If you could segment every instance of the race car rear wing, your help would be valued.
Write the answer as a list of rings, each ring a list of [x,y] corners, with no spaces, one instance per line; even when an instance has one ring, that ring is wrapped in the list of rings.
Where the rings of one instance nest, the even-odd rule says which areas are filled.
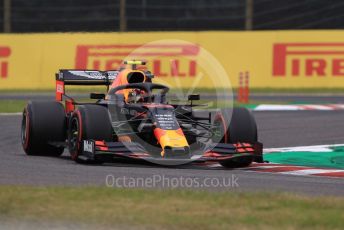
[[[63,81],[65,85],[110,85],[112,82],[117,76],[119,72],[120,71],[108,71],[86,70],[66,70],[64,69],[59,71],[56,75],[56,80],[59,81]]]
[[[65,93],[65,85],[102,85],[107,86],[111,85],[113,80],[117,77],[119,71],[108,71],[86,70],[73,70],[63,69],[56,73],[56,100],[61,101],[62,101],[62,97]]]

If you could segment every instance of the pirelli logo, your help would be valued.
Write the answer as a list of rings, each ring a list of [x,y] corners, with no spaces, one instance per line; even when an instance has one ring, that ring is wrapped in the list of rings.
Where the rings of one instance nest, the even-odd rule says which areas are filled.
[[[0,78],[7,78],[8,76],[8,57],[10,56],[11,52],[11,51],[10,47],[4,46],[0,46]]]
[[[200,50],[199,46],[191,44],[150,44],[152,45],[130,44],[125,45],[119,44],[115,44],[111,45],[77,45],[75,68],[80,69],[111,70],[116,69],[120,66],[124,59],[128,56],[148,61],[149,66],[148,67],[157,77],[166,77],[170,76],[175,77],[196,77],[196,69],[197,63],[196,58]]]
[[[289,76],[294,77],[344,77],[344,43],[279,43],[273,45],[273,77],[285,77]]]

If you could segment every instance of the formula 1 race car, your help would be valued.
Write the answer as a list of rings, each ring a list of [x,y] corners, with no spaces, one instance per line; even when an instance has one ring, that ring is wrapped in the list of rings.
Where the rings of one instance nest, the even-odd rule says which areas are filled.
[[[194,111],[195,101],[200,99],[200,95],[188,95],[188,101],[183,104],[168,102],[167,97],[168,87],[160,84],[156,84],[152,82],[154,76],[151,72],[137,68],[138,65],[145,65],[144,61],[124,61],[126,66],[114,71],[76,70],[60,70],[56,75],[56,101],[30,101],[23,112],[21,131],[22,146],[27,155],[61,156],[67,146],[72,159],[78,162],[92,162],[103,163],[121,158],[137,160],[143,160],[156,163],[176,162],[180,164],[195,162],[217,162],[226,167],[245,167],[254,162],[262,162],[262,144],[257,141],[257,129],[255,119],[247,109],[241,108],[227,109],[201,116]],[[89,98],[98,100],[92,103],[80,103],[65,94],[65,85],[106,85],[107,93],[91,93]]]

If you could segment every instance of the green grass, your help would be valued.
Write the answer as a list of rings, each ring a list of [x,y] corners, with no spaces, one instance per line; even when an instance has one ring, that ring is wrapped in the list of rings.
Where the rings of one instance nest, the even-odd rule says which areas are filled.
[[[24,108],[27,103],[27,101],[25,100],[0,100],[0,112],[3,113],[9,113],[22,112]]]
[[[249,91],[252,93],[278,93],[295,94],[299,93],[306,94],[334,94],[332,95],[344,94],[344,88],[316,88],[312,89],[302,88],[287,89],[271,88],[254,88]],[[26,104],[26,100],[0,100],[0,113],[4,113],[21,112]],[[29,90],[27,89],[23,90],[19,89],[1,89],[0,93],[10,94],[14,94],[18,93],[23,94],[34,94],[45,93],[54,94],[54,89],[33,89]],[[91,87],[87,86],[85,87],[73,87],[66,91],[72,93],[85,93],[86,96],[90,92],[105,92],[106,87]],[[234,106],[252,107],[252,105],[263,104],[285,104],[289,102],[283,101],[261,101],[251,100],[249,105],[243,104],[234,103]],[[194,93],[200,93],[198,94],[207,93],[215,93],[216,89],[203,88],[197,88]],[[171,94],[180,92],[179,90],[171,89]],[[181,91],[184,93],[188,92],[188,88]],[[218,107],[221,107],[221,100],[218,104]],[[217,89],[220,92],[225,89]],[[236,89],[234,89],[234,94],[236,93]],[[211,109],[215,106],[210,106]]]
[[[329,94],[344,94],[344,88],[250,88],[250,93],[288,93],[292,94],[296,93],[307,94],[320,94],[324,93]],[[20,94],[26,93],[30,94],[43,93],[54,93],[56,88],[39,88],[37,89],[0,89],[0,93],[22,93]],[[67,92],[83,93],[87,93],[95,91],[103,92],[107,91],[105,86],[96,86],[92,87],[86,86],[67,86]],[[218,89],[210,88],[196,88],[193,93],[215,93],[216,91],[221,92],[224,90],[227,91],[227,88],[216,88]],[[169,90],[173,93],[177,93],[181,91],[185,93],[188,92],[189,88],[179,89],[172,88]],[[237,92],[237,88],[233,88],[233,92]]]
[[[57,221],[63,223],[84,223],[100,227],[120,226],[137,227],[148,229],[274,229],[342,229],[344,222],[344,199],[332,197],[308,197],[279,193],[249,193],[227,192],[186,191],[178,190],[138,190],[85,187],[70,188],[54,187],[33,187],[1,186],[0,191],[0,219],[5,220],[29,221],[38,223],[42,222]]]
[[[0,113],[11,113],[22,112],[25,106],[27,105],[28,101],[29,100],[6,100],[0,99]],[[90,100],[86,100],[82,99],[77,101],[79,102],[92,101]]]
[[[337,94],[343,95],[344,93],[344,88],[250,88],[250,93],[264,94],[268,93],[285,94],[328,94],[339,95]],[[215,88],[217,89],[211,88],[196,88],[193,93],[214,93],[218,92],[219,93],[224,92],[222,91],[228,92],[228,88]],[[172,88],[170,91],[174,93],[176,93],[180,91],[180,90]],[[233,94],[237,92],[238,88],[233,88],[232,90]],[[182,90],[185,94],[188,90],[190,89],[186,88]]]
[[[22,112],[28,101],[24,100],[0,100],[0,113],[11,113]],[[234,102],[234,106],[237,107],[245,107],[250,108],[257,104],[267,103],[269,102],[263,101],[251,101],[250,104],[241,104]],[[214,108],[220,108],[222,107],[226,104],[218,100],[218,102],[216,105],[211,103],[206,107],[202,107],[205,108],[211,109]],[[81,99],[83,100],[78,100],[78,102],[82,102],[89,101],[91,100],[87,100]],[[210,101],[203,101],[205,102],[204,103],[208,103]],[[280,104],[286,104],[282,102],[281,102]],[[199,102],[199,103],[203,103],[203,102]],[[271,103],[275,103],[277,102],[273,102]]]

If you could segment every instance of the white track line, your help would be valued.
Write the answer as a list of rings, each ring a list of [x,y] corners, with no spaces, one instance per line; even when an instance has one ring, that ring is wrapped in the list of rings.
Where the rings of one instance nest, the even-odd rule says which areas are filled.
[[[23,114],[20,112],[16,113],[0,113],[0,116],[18,116]]]
[[[298,107],[294,105],[272,105],[266,104],[263,104],[259,105],[255,108],[252,110],[257,111],[293,111],[300,110],[299,107]]]
[[[309,110],[315,110],[326,111],[339,110],[343,110],[344,108],[344,104],[327,104],[329,105],[323,104],[310,104],[290,105],[282,105],[266,104],[262,104],[253,109],[255,111],[290,111]]]
[[[273,152],[283,152],[300,151],[319,152],[328,152],[328,148],[332,147],[343,146],[344,146],[344,142],[343,144],[339,144],[323,145],[304,146],[287,147],[271,148],[264,149],[264,154],[267,154]]]
[[[304,169],[300,170],[289,171],[281,172],[277,172],[280,174],[297,175],[306,175],[304,176],[318,174],[329,173],[333,173],[344,172],[344,170],[340,170],[326,169]]]

